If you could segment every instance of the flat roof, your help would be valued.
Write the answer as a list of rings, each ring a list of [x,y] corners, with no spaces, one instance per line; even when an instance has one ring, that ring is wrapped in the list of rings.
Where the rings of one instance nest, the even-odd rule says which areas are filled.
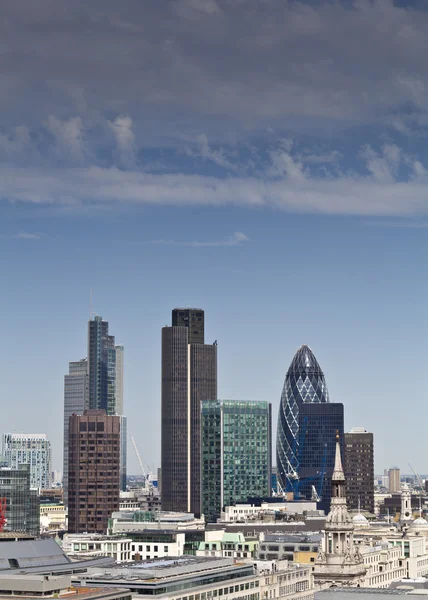
[[[201,557],[190,555],[185,555],[178,557],[166,557],[161,559],[157,559],[135,562],[131,564],[121,565],[116,565],[103,569],[90,569],[84,579],[88,582],[92,580],[105,580],[141,582],[149,582],[154,585],[160,581],[182,577],[197,576],[208,571],[221,572],[233,571],[241,569],[244,570],[252,567],[252,563],[237,563],[231,558],[209,557]]]

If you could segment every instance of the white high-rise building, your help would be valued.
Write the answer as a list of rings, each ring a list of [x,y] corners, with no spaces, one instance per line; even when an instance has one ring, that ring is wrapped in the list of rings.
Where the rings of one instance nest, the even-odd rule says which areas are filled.
[[[124,345],[115,345],[116,355],[116,372],[115,393],[115,397],[116,415],[123,415],[123,385],[124,363]]]
[[[28,464],[30,467],[30,488],[46,489],[50,487],[51,483],[52,458],[51,445],[46,434],[18,433],[4,433],[2,443],[2,452],[3,458],[9,468],[18,469],[19,465]]]
[[[127,467],[127,420],[123,413],[123,390],[124,368],[124,345],[115,345],[116,357],[116,370],[115,393],[115,413],[121,417],[120,424],[120,446],[121,450],[120,463],[120,486],[122,491],[126,491]]]

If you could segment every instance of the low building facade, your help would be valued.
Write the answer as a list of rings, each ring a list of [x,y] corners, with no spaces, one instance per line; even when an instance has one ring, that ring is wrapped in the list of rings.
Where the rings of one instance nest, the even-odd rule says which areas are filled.
[[[124,563],[132,561],[132,539],[115,536],[110,536],[99,534],[65,534],[63,540],[63,551],[70,557],[86,557],[107,556],[113,558],[118,563]]]

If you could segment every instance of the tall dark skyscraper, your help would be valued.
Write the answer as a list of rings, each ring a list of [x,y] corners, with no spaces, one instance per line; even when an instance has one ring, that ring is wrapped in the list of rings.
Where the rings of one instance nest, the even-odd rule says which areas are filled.
[[[204,311],[200,309],[188,308],[177,308],[172,311],[172,327],[181,326],[188,328],[188,344],[204,344]]]
[[[126,490],[127,425],[126,418],[123,414],[123,389],[124,349],[123,345],[115,345],[115,338],[109,334],[109,323],[103,320],[101,316],[96,315],[88,323],[88,358],[77,362],[71,362],[69,366],[69,374],[65,375],[64,386],[64,464],[63,472],[64,500],[66,505],[68,501],[69,419],[71,415],[83,415],[85,409],[97,410],[101,409],[111,416],[116,415],[120,416],[121,453],[120,476],[120,488]]]
[[[162,510],[168,510],[201,513],[201,498],[200,481],[201,477],[200,450],[201,401],[217,398],[217,345],[204,345],[204,312],[200,309],[174,309],[172,313],[172,322],[178,324],[162,328]]]
[[[356,427],[344,435],[344,443],[345,471],[347,482],[347,494],[348,506],[352,509],[356,509],[360,507],[362,511],[366,511],[374,513],[374,451],[373,434],[361,427]]]
[[[68,500],[69,504],[68,529],[69,533],[105,533],[111,513],[119,509],[120,465],[120,417],[107,415],[104,410],[85,410],[83,415],[71,415],[69,425],[69,479]]]
[[[298,472],[299,462],[299,411],[304,403],[329,403],[329,397],[324,375],[311,349],[304,344],[298,350],[287,372],[282,392],[278,416],[276,453],[277,457],[277,474],[278,482],[284,491],[292,491],[294,479],[293,475]]]
[[[310,500],[313,495],[313,487],[320,499],[318,504],[319,508],[327,513],[330,509],[331,491],[331,478],[335,462],[336,446],[336,438],[339,434],[340,444],[343,449],[344,411],[343,403],[305,403],[300,407],[299,416],[299,464],[298,469],[300,498]]]

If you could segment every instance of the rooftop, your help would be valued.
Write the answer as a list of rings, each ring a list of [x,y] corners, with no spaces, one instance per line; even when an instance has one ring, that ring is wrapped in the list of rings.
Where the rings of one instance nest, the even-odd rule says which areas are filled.
[[[208,571],[215,572],[225,572],[245,567],[246,569],[252,565],[241,563],[234,563],[232,558],[199,557],[190,555],[185,555],[180,557],[167,557],[160,559],[149,560],[125,565],[116,565],[103,569],[90,569],[85,579],[88,581],[98,579],[127,582],[145,582],[154,584],[158,581],[192,575],[197,575]]]

